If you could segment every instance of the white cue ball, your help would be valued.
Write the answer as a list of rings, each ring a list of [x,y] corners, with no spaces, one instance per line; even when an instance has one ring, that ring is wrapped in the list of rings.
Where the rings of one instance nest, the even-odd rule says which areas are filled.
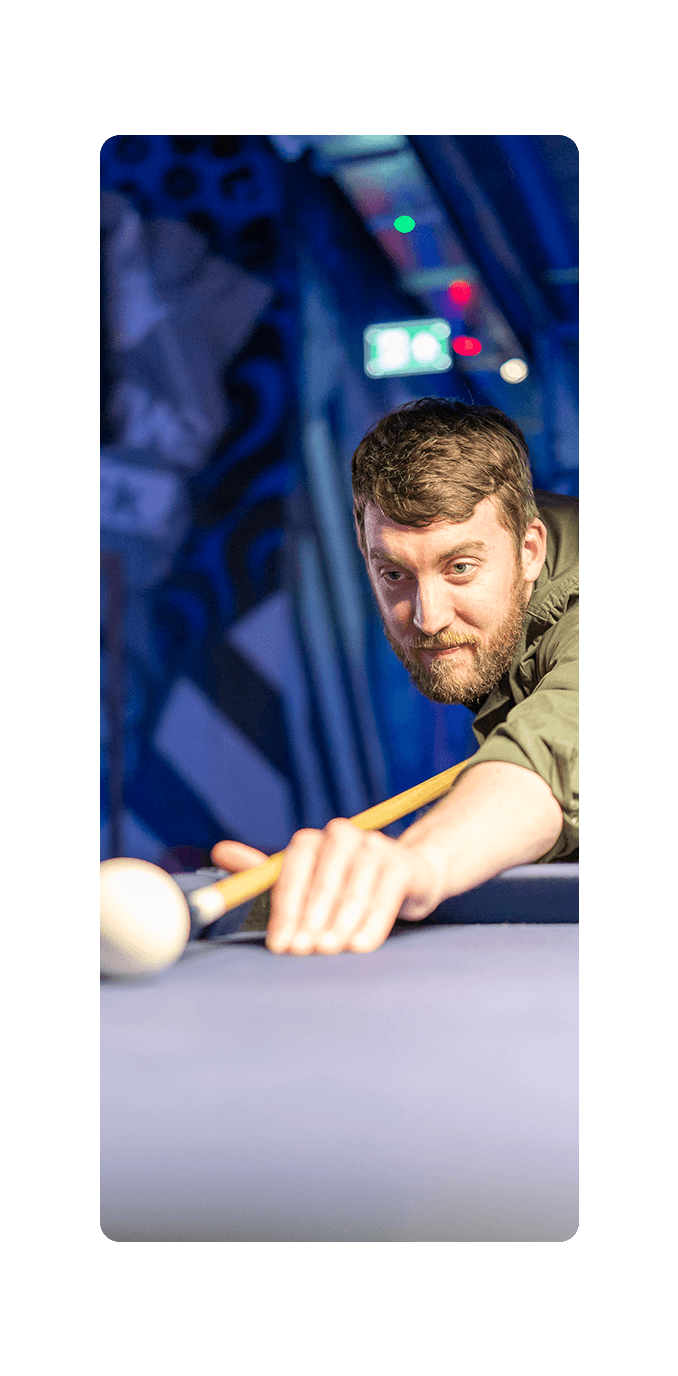
[[[102,862],[100,869],[100,922],[101,952],[100,967],[103,974],[121,976],[142,976],[165,968],[180,956],[187,944],[190,928],[190,915],[187,901],[179,887],[166,872],[154,865],[142,860],[118,858]]]

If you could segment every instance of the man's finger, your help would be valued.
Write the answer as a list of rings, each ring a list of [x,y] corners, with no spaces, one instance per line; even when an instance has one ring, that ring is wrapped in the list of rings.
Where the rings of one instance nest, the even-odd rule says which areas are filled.
[[[239,842],[224,840],[213,846],[210,859],[215,866],[234,872],[238,872],[263,863],[268,857],[265,853]]]
[[[406,872],[397,865],[382,869],[377,893],[373,903],[361,926],[354,930],[347,942],[347,949],[355,952],[364,953],[374,950],[383,943],[391,930],[407,894],[408,888]]]
[[[314,876],[319,852],[322,844],[323,834],[317,831],[304,829],[296,833],[287,847],[280,876],[272,892],[270,917],[267,932],[266,943],[269,949],[280,954],[289,948],[291,940],[302,920],[305,910],[307,894]]]

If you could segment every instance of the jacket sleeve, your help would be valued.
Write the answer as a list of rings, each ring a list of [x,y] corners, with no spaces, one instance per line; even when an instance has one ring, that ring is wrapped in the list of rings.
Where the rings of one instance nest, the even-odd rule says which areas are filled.
[[[540,863],[563,859],[577,850],[579,841],[578,720],[578,603],[568,609],[556,625],[546,632],[537,651],[537,682],[527,697],[511,709],[505,720],[494,729],[470,760],[469,768],[486,761],[505,761],[533,770],[547,782],[563,813],[563,829],[554,847],[540,859]]]

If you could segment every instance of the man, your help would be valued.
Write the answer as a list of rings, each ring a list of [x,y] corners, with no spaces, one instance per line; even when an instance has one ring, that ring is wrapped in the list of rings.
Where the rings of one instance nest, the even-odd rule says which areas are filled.
[[[428,398],[398,408],[367,433],[352,459],[356,532],[387,638],[420,690],[435,701],[466,704],[475,712],[474,731],[481,745],[446,796],[396,839],[361,831],[345,819],[334,819],[321,831],[304,829],[292,838],[272,897],[266,944],[273,951],[299,954],[373,950],[385,940],[397,916],[414,921],[426,917],[443,899],[454,896],[517,864],[576,858],[578,842],[578,619],[577,502],[542,493],[535,502],[525,440],[519,428],[499,410]],[[266,857],[250,847],[224,840],[211,851],[214,863],[235,871],[259,863]]]

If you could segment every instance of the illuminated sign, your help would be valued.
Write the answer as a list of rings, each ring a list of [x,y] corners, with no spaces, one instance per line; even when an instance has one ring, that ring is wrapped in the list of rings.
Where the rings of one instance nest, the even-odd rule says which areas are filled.
[[[364,369],[366,374],[372,378],[439,373],[453,367],[449,344],[451,330],[448,320],[434,318],[404,321],[370,325],[364,332]]]

